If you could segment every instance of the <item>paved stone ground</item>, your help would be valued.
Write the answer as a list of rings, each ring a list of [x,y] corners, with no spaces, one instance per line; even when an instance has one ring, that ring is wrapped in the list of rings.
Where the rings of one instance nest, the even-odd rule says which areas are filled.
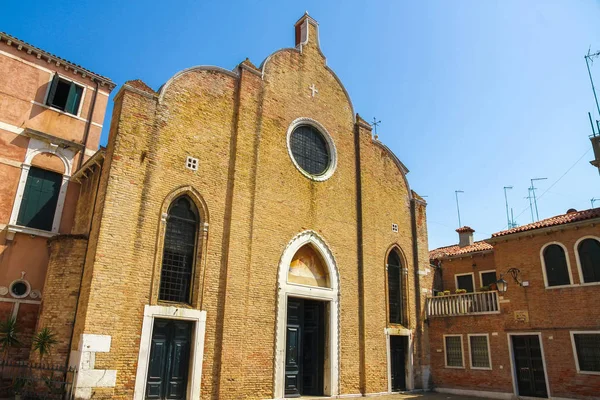
[[[439,393],[431,392],[426,392],[422,393],[398,394],[391,395],[381,396],[371,398],[374,400],[401,400],[405,399],[424,400],[481,400],[483,397],[471,397]]]

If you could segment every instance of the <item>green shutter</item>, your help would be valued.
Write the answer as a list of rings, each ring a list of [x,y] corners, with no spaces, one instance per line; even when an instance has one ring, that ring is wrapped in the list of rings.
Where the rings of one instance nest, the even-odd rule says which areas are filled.
[[[59,79],[58,74],[54,74],[52,81],[50,84],[50,90],[47,99],[46,104],[49,105],[53,105],[53,101],[56,91]]]
[[[83,91],[83,88],[71,82],[70,87],[69,93],[66,104],[65,111],[72,114],[77,115]]]
[[[49,231],[51,230],[59,194],[62,182],[62,175],[54,172],[41,169],[31,166],[28,176],[21,204],[17,221],[18,225]]]

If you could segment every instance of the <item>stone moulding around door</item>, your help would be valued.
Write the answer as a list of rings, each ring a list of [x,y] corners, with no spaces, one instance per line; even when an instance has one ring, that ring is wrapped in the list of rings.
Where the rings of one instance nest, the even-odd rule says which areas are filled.
[[[145,393],[150,352],[153,328],[155,318],[174,319],[194,322],[192,347],[190,350],[191,365],[188,379],[187,398],[194,399],[200,399],[201,384],[206,318],[206,311],[192,309],[180,308],[172,306],[154,306],[146,305],[144,308],[144,313],[140,343],[134,393],[133,400],[143,400],[145,397]]]

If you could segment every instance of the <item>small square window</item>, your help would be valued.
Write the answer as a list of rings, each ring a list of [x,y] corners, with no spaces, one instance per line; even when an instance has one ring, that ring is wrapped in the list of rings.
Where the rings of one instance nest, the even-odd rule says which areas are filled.
[[[462,342],[462,338],[461,334],[456,336],[446,336],[444,340],[445,340],[445,349],[446,367],[460,368],[464,367],[463,363]]]
[[[52,107],[77,116],[83,93],[83,87],[65,79],[59,77],[58,74],[55,74],[52,81],[46,104]]]
[[[396,233],[398,232],[398,225],[396,224],[392,224],[392,231]]]
[[[198,159],[190,156],[188,156],[186,160],[186,168],[187,168],[193,171],[197,171],[198,167]]]
[[[584,373],[589,373],[600,374],[600,332],[592,332],[588,333],[572,333],[576,355],[578,371]]]

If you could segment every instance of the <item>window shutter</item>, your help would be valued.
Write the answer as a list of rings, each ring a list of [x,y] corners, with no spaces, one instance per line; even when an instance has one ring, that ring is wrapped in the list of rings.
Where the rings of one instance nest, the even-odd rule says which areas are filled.
[[[53,105],[53,101],[56,91],[59,79],[59,75],[55,73],[50,84],[50,89],[46,102],[47,105]]]
[[[65,112],[71,113],[72,114],[77,115],[78,110],[81,99],[83,88],[71,82],[69,92],[65,108]]]
[[[59,194],[62,182],[62,175],[54,172],[41,169],[31,166],[28,176],[21,204],[17,221],[18,225],[49,231],[51,230]]]

